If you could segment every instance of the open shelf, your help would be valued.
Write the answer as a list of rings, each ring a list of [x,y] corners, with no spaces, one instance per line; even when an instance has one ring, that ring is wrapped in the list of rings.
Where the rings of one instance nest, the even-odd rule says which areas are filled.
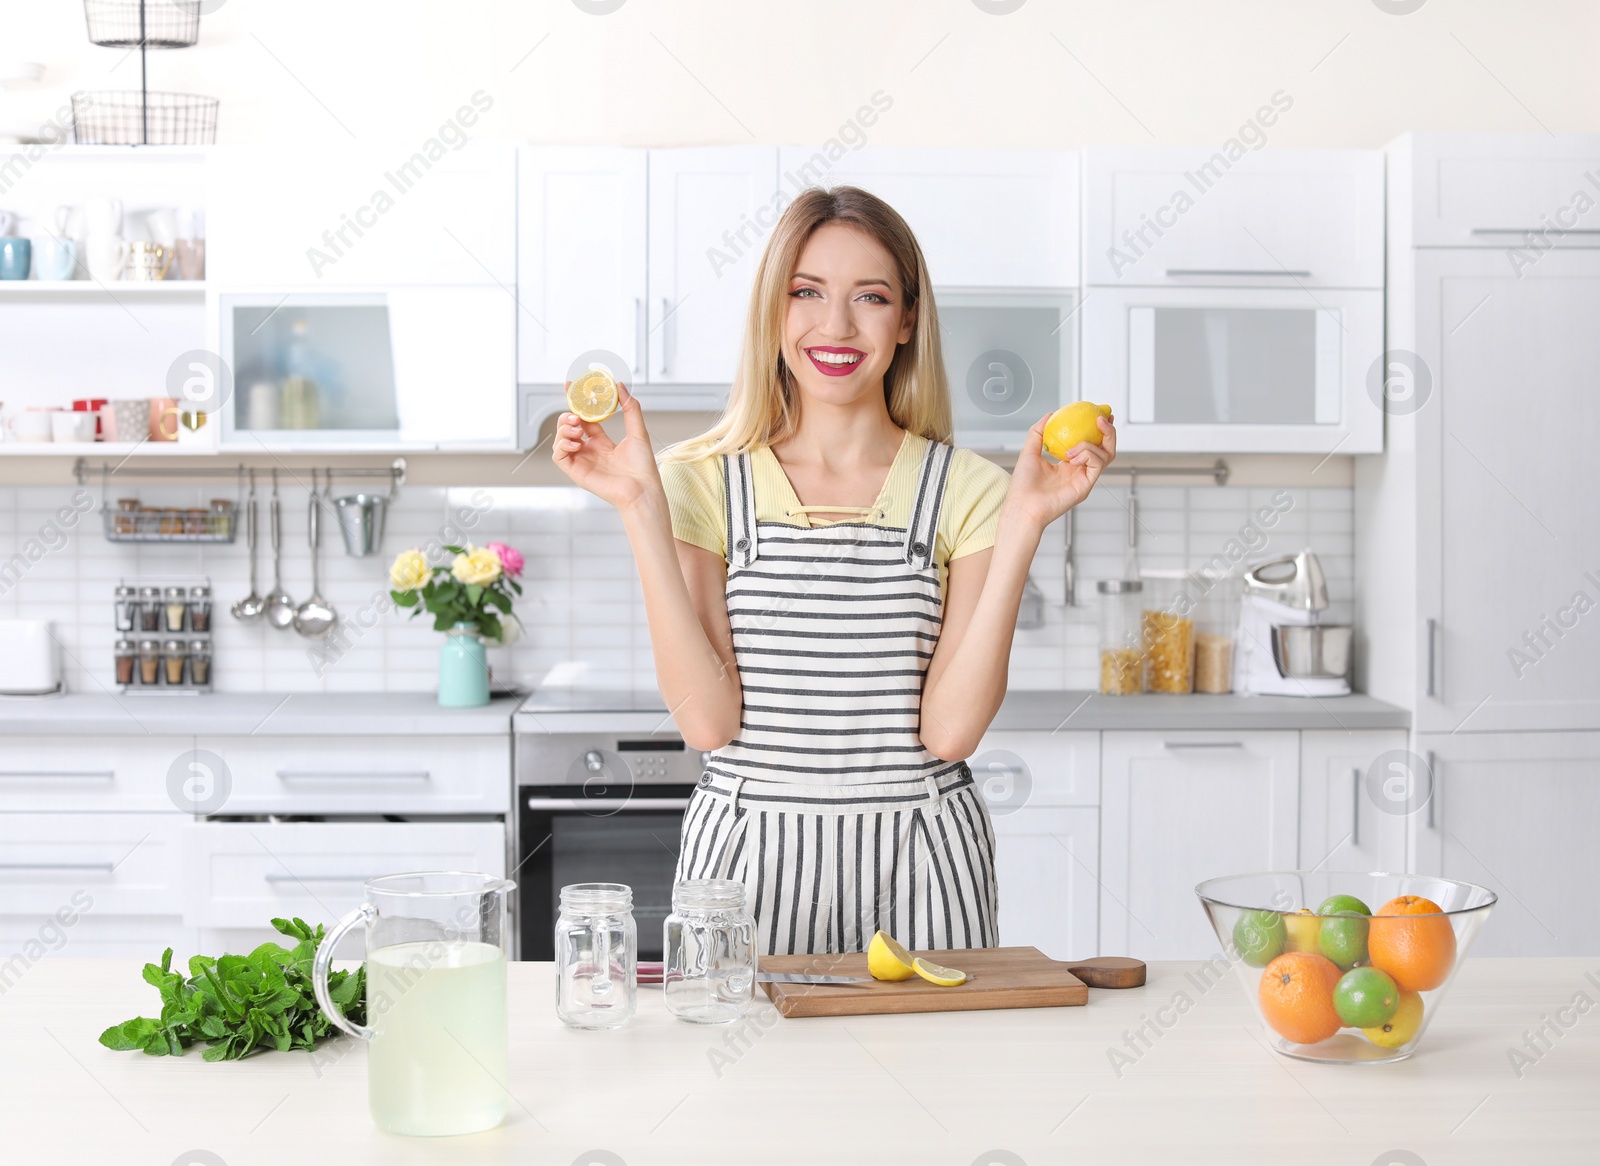
[[[206,281],[165,280],[161,281],[138,281],[120,280],[106,283],[90,280],[0,280],[0,298],[66,298],[105,299],[135,297],[163,298],[168,297],[204,297]]]
[[[131,443],[109,442],[64,443],[48,442],[26,442],[9,439],[0,442],[0,456],[70,456],[74,457],[101,456],[112,458],[151,456],[214,456],[219,452],[214,446],[200,445],[181,445],[175,442],[153,442]]]

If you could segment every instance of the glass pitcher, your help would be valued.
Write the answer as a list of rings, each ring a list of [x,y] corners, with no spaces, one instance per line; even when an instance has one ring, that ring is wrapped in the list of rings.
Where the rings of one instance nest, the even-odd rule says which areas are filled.
[[[319,1007],[339,1029],[368,1041],[369,1108],[378,1127],[392,1133],[417,1136],[449,1136],[482,1131],[498,1125],[506,1114],[507,1045],[506,984],[507,896],[516,884],[485,873],[425,872],[382,876],[365,882],[365,902],[334,925],[317,950],[312,980]],[[330,998],[327,979],[336,946],[348,931],[365,925],[367,1026],[350,1023]]]

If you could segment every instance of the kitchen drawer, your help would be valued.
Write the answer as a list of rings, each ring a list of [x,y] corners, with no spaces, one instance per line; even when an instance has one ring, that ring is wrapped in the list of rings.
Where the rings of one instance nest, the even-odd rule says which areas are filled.
[[[982,796],[995,816],[1025,807],[1096,806],[1100,800],[1100,733],[1089,731],[1045,732],[1004,731],[986,733],[968,763]]]
[[[1483,247],[1497,250],[1528,246],[1527,236],[1533,235],[1530,259],[1549,247],[1600,247],[1600,135],[1420,134],[1404,137],[1393,147],[1398,183],[1411,182],[1411,198],[1398,212],[1411,218],[1412,243],[1417,246]]]
[[[1085,283],[1102,286],[1251,286],[1376,288],[1384,287],[1384,156],[1377,150],[1285,150],[1246,152],[1230,161],[1224,148],[1128,148],[1087,149],[1084,154]]]
[[[489,737],[317,738],[201,738],[198,747],[222,757],[232,788],[219,812],[231,815],[257,813],[332,814],[408,813],[504,813],[509,807],[511,779],[510,736]]]
[[[176,915],[181,908],[179,838],[188,818],[175,812],[166,814],[108,813],[0,813],[0,910],[6,915],[51,915],[64,908],[73,908],[79,892],[93,902],[86,910],[98,915]]]
[[[362,901],[364,881],[379,875],[419,870],[461,870],[503,875],[506,862],[506,837],[503,823],[364,822],[269,823],[265,822],[201,822],[188,824],[183,835],[183,914],[185,925],[201,928],[260,928],[274,917],[297,917],[330,925]]]
[[[83,891],[94,904],[82,909],[68,898],[51,914],[0,915],[0,994],[8,990],[38,962],[54,957],[85,959],[117,958],[159,963],[163,949],[173,947],[175,965],[183,964],[195,951],[202,951],[196,929],[184,928],[176,912],[168,916],[101,916],[102,903],[87,891]]]
[[[192,737],[107,738],[103,737],[29,737],[6,737],[0,751],[0,811],[169,811],[176,808],[167,791],[168,774],[174,763],[192,747]]]

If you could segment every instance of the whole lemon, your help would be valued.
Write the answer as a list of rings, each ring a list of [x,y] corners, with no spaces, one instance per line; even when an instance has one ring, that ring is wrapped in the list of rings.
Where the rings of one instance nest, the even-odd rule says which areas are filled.
[[[1050,417],[1043,430],[1043,445],[1045,450],[1058,459],[1064,459],[1069,451],[1080,443],[1102,444],[1102,436],[1096,421],[1101,416],[1109,417],[1113,414],[1111,406],[1084,401],[1064,405]]]

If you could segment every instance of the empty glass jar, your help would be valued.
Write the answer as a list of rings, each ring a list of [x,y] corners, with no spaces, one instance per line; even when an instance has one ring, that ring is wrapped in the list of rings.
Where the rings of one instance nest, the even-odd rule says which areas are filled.
[[[1100,607],[1100,693],[1119,695],[1141,693],[1144,689],[1144,654],[1140,614],[1143,586],[1138,579],[1099,580],[1097,585]]]
[[[637,932],[632,913],[632,888],[614,883],[585,883],[564,886],[560,894],[560,913],[555,930],[555,960],[557,971],[557,1014],[564,1023],[578,1029],[604,1029],[620,1027],[633,1017],[636,1005]]]
[[[680,881],[673,888],[673,910],[664,923],[664,998],[669,1011],[682,1021],[706,1024],[726,1023],[739,1019],[751,1006],[757,962],[754,920],[746,909],[744,885],[732,880],[705,879]]]

